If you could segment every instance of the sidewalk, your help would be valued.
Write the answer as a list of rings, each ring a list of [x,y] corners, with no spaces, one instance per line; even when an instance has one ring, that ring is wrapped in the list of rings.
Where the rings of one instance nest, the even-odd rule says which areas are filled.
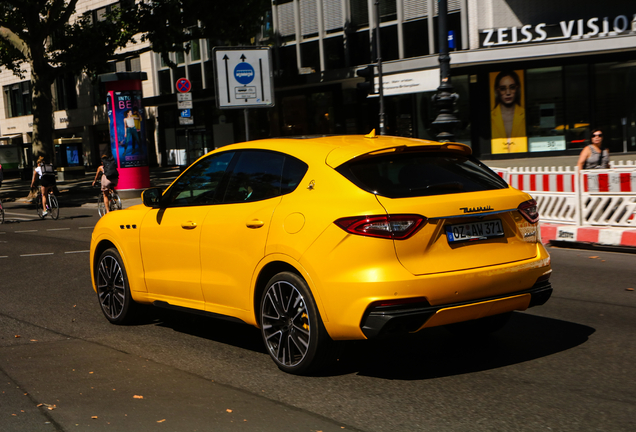
[[[96,206],[97,197],[100,193],[99,184],[99,180],[93,188],[92,184],[96,171],[88,171],[85,175],[79,178],[70,180],[58,180],[57,185],[59,192],[59,199],[62,206]],[[0,196],[4,202],[18,202],[27,203],[27,197],[30,191],[30,180],[22,180],[19,178],[5,178],[0,189]],[[178,167],[158,168],[150,168],[150,183],[151,187],[160,187],[165,188],[181,173]],[[126,207],[141,203],[140,191],[130,191],[130,192],[119,190],[125,208]]]
[[[542,242],[561,246],[571,244],[572,246],[607,247],[627,248],[636,252],[636,229],[616,227],[582,227],[571,225],[562,225],[542,223],[541,228]],[[58,181],[61,205],[82,206],[96,206],[96,202],[99,192],[99,188],[90,185],[95,177],[95,171],[88,171],[84,177],[72,180]],[[5,179],[0,190],[0,197],[5,201],[27,202],[26,198],[30,190],[30,181],[26,181],[18,179]],[[150,186],[166,188],[180,173],[179,167],[161,168],[150,168]],[[121,193],[124,208],[141,203],[140,193]]]
[[[541,226],[541,235],[543,244],[550,243],[554,245],[567,245],[568,243],[582,245],[586,245],[600,247],[619,247],[632,248],[636,253],[636,229],[625,228],[621,227],[584,227],[572,225],[562,225],[543,223]]]

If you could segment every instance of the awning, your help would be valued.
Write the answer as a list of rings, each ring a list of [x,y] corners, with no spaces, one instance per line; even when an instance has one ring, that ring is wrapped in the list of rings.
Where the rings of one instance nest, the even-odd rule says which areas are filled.
[[[23,135],[20,133],[18,134],[12,134],[1,136],[0,137],[0,141],[10,141],[15,138],[19,138],[18,137],[22,138]],[[6,144],[1,144],[4,145],[8,145]]]

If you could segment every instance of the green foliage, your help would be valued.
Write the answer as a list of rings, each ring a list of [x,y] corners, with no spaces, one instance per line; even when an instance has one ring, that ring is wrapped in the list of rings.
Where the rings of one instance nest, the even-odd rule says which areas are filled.
[[[165,60],[170,64],[166,54],[170,52],[188,52],[190,48],[190,41],[199,38],[208,38],[213,45],[226,46],[231,45],[250,44],[253,37],[259,33],[264,14],[271,7],[270,0],[244,0],[230,1],[208,0],[157,0],[152,2],[147,1],[139,4],[137,17],[139,30],[143,32],[142,40],[150,41],[154,51],[164,54]]]

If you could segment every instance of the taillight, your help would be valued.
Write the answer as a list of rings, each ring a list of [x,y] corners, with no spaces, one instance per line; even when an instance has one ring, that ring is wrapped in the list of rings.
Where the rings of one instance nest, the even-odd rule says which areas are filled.
[[[533,199],[522,203],[517,207],[522,216],[529,222],[533,224],[539,222],[539,214],[536,200]]]
[[[334,223],[348,233],[366,236],[390,239],[401,240],[408,238],[427,223],[427,218],[419,215],[377,215],[375,216],[369,216],[347,217],[336,220]]]

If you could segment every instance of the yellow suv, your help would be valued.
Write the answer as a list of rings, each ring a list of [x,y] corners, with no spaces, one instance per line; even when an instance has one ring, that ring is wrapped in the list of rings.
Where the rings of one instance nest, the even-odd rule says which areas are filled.
[[[138,304],[193,311],[260,327],[269,354],[281,370],[301,375],[313,372],[329,360],[334,340],[355,340],[421,330],[432,326],[451,325],[454,330],[469,332],[492,332],[503,326],[512,312],[545,303],[551,294],[549,255],[541,243],[536,202],[527,194],[514,189],[474,157],[467,145],[373,135],[269,139],[225,146],[198,159],[163,192],[155,187],[142,192],[143,204],[109,214],[98,221],[91,238],[92,283],[106,318],[114,324],[124,324],[135,318]]]

